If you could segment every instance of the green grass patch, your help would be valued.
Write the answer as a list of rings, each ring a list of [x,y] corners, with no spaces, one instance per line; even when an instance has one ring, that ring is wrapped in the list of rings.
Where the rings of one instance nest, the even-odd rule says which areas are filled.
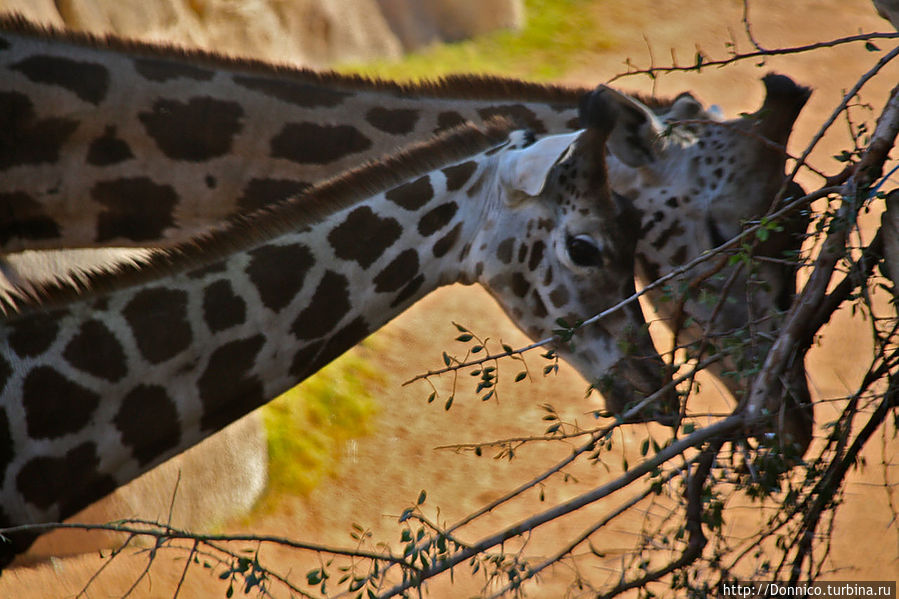
[[[302,383],[264,406],[262,412],[269,450],[269,480],[266,492],[257,509],[265,510],[274,506],[283,494],[298,495],[307,494],[325,478],[336,473],[347,442],[371,432],[378,408],[370,390],[383,384],[383,377],[366,358],[367,346],[355,348]]]
[[[613,36],[604,32],[590,8],[593,0],[525,0],[526,22],[521,31],[499,31],[462,42],[435,46],[410,54],[400,61],[377,61],[372,63],[343,65],[338,71],[363,74],[392,80],[409,80],[432,79],[446,74],[463,72],[501,75],[536,80],[551,80],[564,74],[579,58],[613,46]]]

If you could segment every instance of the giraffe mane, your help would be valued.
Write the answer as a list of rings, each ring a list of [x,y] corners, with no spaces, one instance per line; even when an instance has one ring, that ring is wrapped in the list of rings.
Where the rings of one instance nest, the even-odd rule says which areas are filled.
[[[531,82],[514,78],[482,74],[451,74],[433,79],[424,79],[414,82],[400,82],[354,74],[345,74],[330,70],[316,70],[181,46],[174,44],[148,42],[114,35],[67,30],[50,25],[34,23],[19,13],[0,14],[0,32],[8,31],[46,39],[60,40],[83,46],[112,50],[143,57],[184,60],[214,68],[221,68],[291,78],[295,82],[355,91],[389,92],[402,96],[443,98],[466,100],[503,100],[547,103],[564,107],[576,107],[580,98],[590,88]],[[654,111],[669,107],[674,99],[635,93],[629,93]]]
[[[439,78],[412,83],[404,83],[352,74],[342,74],[331,70],[320,71],[186,47],[173,44],[155,43],[120,37],[112,34],[98,34],[63,29],[52,25],[34,23],[18,13],[0,15],[0,30],[48,39],[59,40],[79,45],[113,50],[143,57],[188,60],[195,64],[292,78],[297,82],[354,90],[384,91],[404,95],[420,95],[464,99],[504,99],[513,98],[517,101],[531,101],[576,106],[579,98],[587,89],[531,82],[493,75],[465,74],[454,74]]]
[[[464,124],[434,136],[430,140],[410,145],[393,153],[344,172],[271,206],[236,216],[226,223],[169,248],[109,248],[103,250],[62,250],[30,251],[0,256],[0,312],[5,313],[8,321],[32,312],[91,297],[125,287],[213,265],[233,253],[250,249],[277,237],[316,223],[367,198],[395,187],[413,178],[487,150],[505,140],[516,125],[504,117],[494,117],[482,126]],[[16,262],[50,270],[42,277],[24,282],[15,277]],[[86,253],[73,260],[66,254],[72,251]],[[93,259],[89,253],[100,251]]]

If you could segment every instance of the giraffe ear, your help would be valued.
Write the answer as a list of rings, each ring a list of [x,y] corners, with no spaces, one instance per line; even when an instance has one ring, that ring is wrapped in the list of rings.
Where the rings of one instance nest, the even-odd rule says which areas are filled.
[[[643,166],[655,160],[661,146],[661,136],[665,129],[664,124],[654,115],[650,109],[637,100],[606,86],[601,86],[591,93],[601,94],[615,106],[616,120],[607,142],[608,151],[626,165],[633,167]]]
[[[566,156],[580,134],[577,132],[568,134],[556,135],[545,137],[525,148],[507,153],[500,165],[500,180],[506,192],[506,201],[516,203],[528,197],[538,196],[543,190],[551,169]]]

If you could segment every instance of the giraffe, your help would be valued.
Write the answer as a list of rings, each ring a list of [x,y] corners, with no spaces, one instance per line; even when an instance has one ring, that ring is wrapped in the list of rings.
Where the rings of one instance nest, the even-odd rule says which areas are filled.
[[[95,273],[85,282],[43,290],[40,305],[23,308],[0,329],[0,465],[3,526],[61,519],[250,411],[310,375],[438,286],[457,282],[482,284],[521,328],[534,339],[550,336],[558,318],[571,319],[603,310],[634,292],[633,259],[638,219],[628,200],[612,194],[606,176],[605,147],[616,135],[615,116],[627,100],[600,87],[585,97],[580,109],[584,130],[536,139],[527,131],[508,132],[509,124],[489,124],[483,132],[470,125],[318,185],[298,197],[167,250],[160,249],[115,272]],[[571,344],[557,344],[558,353],[605,393],[608,409],[619,414],[634,400],[662,387],[665,365],[652,346],[639,308],[633,304],[588,328]],[[673,389],[635,418],[672,423],[679,409]],[[29,546],[31,536],[11,534],[12,543],[2,546],[6,560]]]
[[[168,246],[229,217],[279,201],[351,166],[389,151],[395,144],[421,138],[461,122],[478,122],[502,114],[541,135],[576,129],[578,97],[585,91],[464,75],[432,83],[401,85],[333,74],[310,72],[115,39],[41,30],[14,19],[4,23],[0,104],[23,115],[14,127],[0,128],[0,148],[6,129],[7,164],[1,159],[0,245],[5,251],[106,246]],[[736,233],[742,224],[765,213],[783,178],[784,154],[766,142],[785,146],[794,121],[811,92],[781,75],[764,78],[767,94],[762,108],[749,118],[722,121],[688,93],[650,107],[634,99],[621,118],[636,140],[658,135],[661,142],[638,148],[610,142],[609,170],[612,187],[632,199],[641,214],[637,277],[643,285],[696,257]],[[783,309],[795,285],[793,270],[763,262],[751,282],[748,273],[737,273],[732,300],[712,323],[708,307],[689,297],[677,312],[653,293],[653,305],[671,327],[688,316],[696,325],[682,335],[687,342],[704,334],[713,339],[762,319],[761,334],[775,326],[777,309]],[[44,283],[40,256],[3,257],[0,297]],[[798,221],[757,252],[778,259],[784,249],[798,249],[802,223]],[[725,267],[716,278],[698,270],[688,274],[706,290],[718,294],[734,267]],[[732,359],[711,367],[733,397],[741,397],[743,382],[721,374],[735,369]],[[800,359],[792,386],[810,408]],[[810,436],[808,413],[798,417],[805,439]],[[764,355],[763,343],[752,348],[751,356]],[[631,152],[645,153],[638,164]],[[209,126],[197,126],[201,114]]]

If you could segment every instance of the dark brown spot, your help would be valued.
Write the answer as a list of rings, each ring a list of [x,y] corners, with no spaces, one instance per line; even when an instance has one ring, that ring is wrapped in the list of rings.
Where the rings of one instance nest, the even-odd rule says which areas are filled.
[[[551,265],[549,265],[546,270],[543,281],[543,287],[549,286],[552,282],[553,278],[553,270]]]
[[[293,334],[300,340],[307,340],[321,337],[334,330],[339,323],[350,310],[351,306],[349,299],[348,282],[345,276],[329,270],[323,276],[307,307],[299,314],[292,327]]]
[[[58,162],[62,146],[79,126],[77,121],[64,118],[50,118],[37,120],[31,100],[23,94],[16,92],[0,92],[0,171],[15,166],[22,165]]]
[[[430,177],[425,175],[409,183],[404,184],[386,192],[385,197],[401,207],[407,210],[413,211],[421,208],[434,197],[434,191],[430,181]]]
[[[403,304],[410,299],[415,296],[421,287],[425,280],[424,275],[418,275],[403,288],[397,295],[391,303],[389,307],[394,308]]]
[[[374,278],[375,290],[381,293],[393,292],[398,290],[418,274],[419,266],[419,260],[417,251],[413,249],[408,249],[403,252],[392,261]]]
[[[98,182],[90,190],[91,197],[106,208],[98,217],[97,232],[97,242],[118,238],[123,238],[135,241],[143,241],[159,239],[166,228],[174,226],[173,212],[179,198],[173,187],[165,184],[158,184],[146,177],[137,177]]]
[[[328,164],[355,153],[365,151],[371,147],[372,141],[354,127],[347,125],[320,125],[313,123],[288,123],[271,141],[271,156],[275,158],[283,158],[301,164]]]
[[[478,165],[475,161],[469,161],[441,169],[446,178],[446,185],[447,191],[454,191],[462,188],[462,187],[474,173],[477,169]]]
[[[7,468],[9,464],[15,456],[14,444],[13,444],[9,418],[5,409],[0,408],[0,479],[3,479]],[[0,387],[1,392],[3,387]]]
[[[546,317],[548,313],[546,306],[536,289],[534,289],[532,293],[532,297],[534,302],[534,310],[533,315],[537,318],[541,319]]]
[[[497,247],[497,258],[504,264],[510,264],[512,261],[513,253],[515,242],[515,238],[507,238],[500,243]]]
[[[120,343],[106,325],[96,320],[88,320],[82,324],[78,332],[67,344],[63,354],[66,360],[75,368],[95,376],[114,382],[123,378],[127,373],[125,354]]]
[[[187,315],[187,293],[183,291],[159,288],[150,288],[141,291],[134,296],[123,309],[122,313],[132,330],[138,347],[144,358],[152,364],[159,364],[175,356],[189,346],[193,337]]]
[[[485,122],[486,121],[498,116],[508,118],[519,127],[529,129],[536,134],[543,134],[547,132],[546,128],[543,123],[532,110],[521,104],[508,104],[506,105],[497,105],[481,109],[477,112]]]
[[[11,43],[9,41],[2,37],[0,37],[0,51],[9,49],[11,47]]]
[[[543,261],[545,249],[545,245],[540,239],[534,242],[531,248],[530,258],[528,262],[528,267],[532,272],[536,270]]]
[[[109,73],[103,65],[94,63],[76,61],[71,59],[54,56],[39,55],[27,58],[11,66],[11,70],[15,70],[20,72],[33,82],[53,85],[61,87],[75,93],[80,99],[97,105],[105,98],[109,85]]]
[[[674,220],[668,227],[661,232],[658,238],[651,242],[651,245],[658,250],[665,246],[672,237],[680,237],[685,231],[678,220]]]
[[[203,317],[211,332],[217,332],[244,323],[246,316],[246,305],[243,299],[233,292],[230,282],[225,280],[219,280],[209,285],[204,289],[203,302]]]
[[[519,246],[518,255],[518,262],[523,264],[527,256],[528,250],[528,246],[523,243]]]
[[[181,439],[181,431],[179,426],[177,409],[164,388],[157,385],[148,385],[140,384],[126,395],[114,419],[116,425],[120,432],[123,443],[131,448],[133,457],[143,466],[151,462],[166,451],[177,447]]]
[[[282,200],[297,196],[310,187],[309,183],[294,180],[284,179],[253,178],[243,190],[243,194],[237,201],[239,212],[248,212],[269,206]]]
[[[526,277],[521,272],[514,272],[511,277],[511,288],[514,294],[519,297],[524,297],[530,289],[530,284]]]
[[[120,163],[134,157],[129,145],[123,140],[119,139],[116,134],[116,126],[107,126],[103,135],[97,138],[90,144],[86,159],[87,163],[96,166],[107,166]]]
[[[23,383],[23,405],[25,409],[27,430],[30,437],[37,439],[55,438],[81,430],[91,419],[100,401],[99,395],[68,379],[51,367],[47,366],[36,366],[26,376]]]
[[[642,254],[637,254],[636,259],[639,263],[646,279],[644,283],[655,281],[660,277],[660,269],[659,265],[647,259]]]
[[[429,236],[445,227],[452,219],[458,211],[458,205],[454,202],[449,202],[440,205],[434,208],[423,215],[418,224],[418,230],[421,235],[425,237]]]
[[[217,186],[217,182],[216,178],[211,175],[205,175],[207,176],[203,179],[205,184],[209,189],[213,189]]]
[[[677,197],[673,196],[670,196],[665,202],[665,204],[669,207],[673,208],[677,208],[678,206],[678,201]]]
[[[136,58],[134,62],[135,70],[146,79],[155,82],[165,82],[180,78],[202,81],[209,81],[215,76],[215,72],[189,64],[162,59],[146,58]]]
[[[19,319],[8,325],[9,333],[8,339],[10,346],[20,358],[32,357],[37,356],[46,351],[56,338],[60,330],[58,320],[62,313],[36,313],[25,318]]]
[[[159,99],[154,103],[151,111],[140,112],[138,116],[148,133],[156,142],[161,151],[169,158],[193,162],[201,162],[230,153],[233,139],[242,129],[241,119],[245,115],[242,107],[236,102],[218,100],[210,97],[193,97],[186,103],[176,100]]]
[[[465,118],[461,116],[458,112],[452,111],[446,111],[438,114],[437,121],[437,126],[434,132],[436,134],[441,132],[461,125],[467,122]]]
[[[371,109],[366,113],[365,118],[371,125],[380,130],[393,135],[399,135],[411,133],[419,119],[419,111],[412,109],[389,109],[379,106]]]
[[[347,325],[325,340],[303,348],[295,355],[291,369],[291,374],[302,380],[320,369],[365,338],[371,331],[362,317],[358,317]]]
[[[687,246],[680,246],[675,252],[672,256],[669,262],[672,266],[679,266],[685,263],[687,255]]]
[[[328,234],[327,238],[338,258],[345,260],[353,260],[359,263],[363,268],[367,268],[379,258],[401,235],[402,229],[398,222],[392,218],[380,218],[369,206],[362,206],[349,213],[343,223],[337,226]]]
[[[297,378],[298,382],[303,380],[312,374],[317,371],[316,360],[325,344],[324,340],[320,340],[306,345],[297,351],[293,359],[290,370],[290,374]]]
[[[250,374],[255,364],[256,357],[264,345],[265,337],[261,334],[247,339],[233,341],[215,350],[198,382],[199,395],[204,407],[204,412],[201,418],[201,427],[205,430],[217,430],[234,421],[260,405],[265,401],[263,384],[257,376]]]
[[[238,85],[291,104],[307,108],[326,107],[334,107],[340,105],[346,97],[351,97],[351,93],[325,87],[281,79],[236,75],[233,79]]]
[[[49,239],[61,237],[58,224],[49,216],[45,213],[43,207],[29,195],[23,192],[12,192],[10,193],[0,193],[0,245],[4,245],[14,238],[26,240]]]
[[[282,246],[272,245],[263,246],[250,252],[251,259],[246,271],[250,279],[256,288],[264,305],[271,310],[278,311],[286,307],[302,288],[308,270],[314,263],[314,259],[309,249],[300,243]]]
[[[85,442],[68,451],[63,457],[54,457],[40,456],[33,458],[24,465],[16,477],[16,484],[25,500],[45,511],[58,503],[60,511],[60,519],[66,518],[92,502],[112,492],[117,486],[113,478],[97,471],[100,463],[95,444],[91,442]]]
[[[552,304],[557,308],[561,308],[567,304],[569,300],[569,290],[563,285],[558,285],[550,292],[549,297]]]
[[[460,235],[462,228],[462,222],[456,224],[449,232],[435,243],[432,250],[433,255],[437,258],[442,257],[450,251],[456,243]]]

